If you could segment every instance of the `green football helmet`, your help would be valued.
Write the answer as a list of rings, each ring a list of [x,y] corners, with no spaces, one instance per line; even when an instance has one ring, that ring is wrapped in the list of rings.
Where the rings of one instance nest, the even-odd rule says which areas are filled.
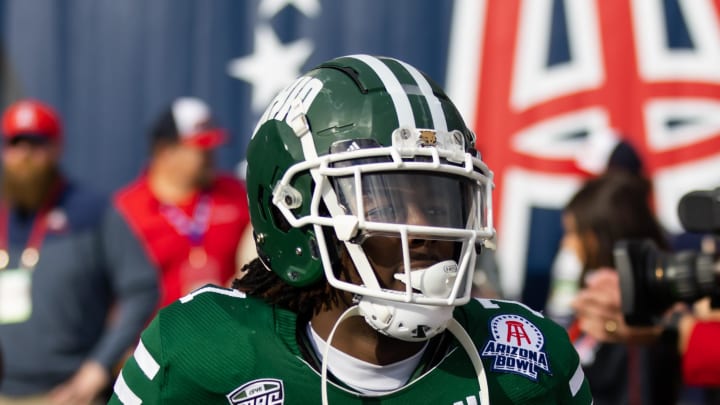
[[[437,318],[451,318],[452,306],[468,303],[478,247],[494,239],[491,205],[492,174],[474,148],[475,137],[442,89],[414,67],[395,59],[365,55],[352,55],[331,60],[311,70],[282,91],[270,104],[257,125],[247,151],[247,186],[251,218],[259,256],[263,263],[289,284],[300,287],[315,283],[324,276],[332,286],[366,298],[365,318],[378,330],[406,340],[424,340],[445,328],[442,321],[406,320],[397,325],[398,317],[381,309],[388,301],[398,308],[436,307],[444,313]],[[386,289],[378,280],[362,246],[370,234],[402,239],[403,271],[394,277],[407,285],[405,291]],[[411,269],[409,241],[414,238],[456,242],[456,258],[428,264],[427,268]],[[338,279],[332,271],[338,245],[345,247],[362,280],[361,285]],[[419,204],[425,219],[422,223],[409,221],[409,206]],[[401,331],[413,322],[417,327]]]

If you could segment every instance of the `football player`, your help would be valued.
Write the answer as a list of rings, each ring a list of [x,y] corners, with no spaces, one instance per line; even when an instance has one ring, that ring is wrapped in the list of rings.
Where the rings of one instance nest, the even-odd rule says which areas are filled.
[[[258,258],[249,264],[233,290],[210,286],[201,288],[161,311],[143,334],[133,357],[127,362],[114,387],[113,404],[193,403],[198,404],[517,404],[591,404],[590,392],[575,352],[563,329],[520,303],[470,298],[476,256],[494,240],[491,205],[492,174],[474,147],[475,137],[443,90],[413,66],[391,58],[355,55],[329,60],[305,74],[275,97],[258,124],[248,147],[247,187]]]

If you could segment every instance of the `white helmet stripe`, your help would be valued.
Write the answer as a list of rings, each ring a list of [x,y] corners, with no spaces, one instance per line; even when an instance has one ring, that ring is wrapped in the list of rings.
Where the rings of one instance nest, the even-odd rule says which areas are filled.
[[[370,67],[378,76],[387,90],[391,97],[397,114],[398,122],[399,127],[415,128],[415,121],[413,112],[407,94],[399,81],[392,71],[380,60],[374,57],[366,55],[351,55],[350,57],[361,61]]]
[[[399,60],[395,60],[399,63],[408,71],[418,85],[430,109],[432,119],[434,125],[434,129],[443,131],[447,131],[447,125],[444,112],[439,99],[435,96],[429,83],[423,74],[415,68],[405,62]]]

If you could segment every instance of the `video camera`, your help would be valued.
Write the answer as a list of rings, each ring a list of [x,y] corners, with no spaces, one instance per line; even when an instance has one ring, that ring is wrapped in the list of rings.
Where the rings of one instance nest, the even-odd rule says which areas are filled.
[[[720,264],[715,253],[708,253],[692,251],[683,251],[671,254],[660,251],[652,240],[623,240],[615,244],[613,253],[620,280],[622,307],[627,325],[651,325],[656,324],[662,313],[678,302],[691,303],[703,297],[711,297],[713,307],[720,304]],[[683,196],[679,202],[678,211],[680,222],[686,231],[720,236],[720,187],[713,190],[693,191]]]

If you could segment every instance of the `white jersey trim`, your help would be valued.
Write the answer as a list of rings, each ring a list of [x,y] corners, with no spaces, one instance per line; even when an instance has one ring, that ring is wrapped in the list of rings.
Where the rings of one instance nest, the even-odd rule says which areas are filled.
[[[467,402],[461,402],[459,401],[454,403],[453,405],[459,405],[457,404],[464,405],[478,405],[477,398],[474,396],[469,396],[464,400]]]
[[[228,289],[214,286],[206,286],[198,289],[180,298],[180,302],[184,304],[194,299],[194,297],[203,293],[210,292],[233,297],[240,298],[245,298],[246,294],[237,290],[232,289]]]
[[[584,381],[584,373],[580,364],[577,368],[569,382],[569,386],[572,395],[574,398],[579,391]]]
[[[140,368],[149,380],[153,380],[157,374],[159,370],[160,366],[147,349],[141,340],[136,348],[134,352],[134,356],[135,360]]]
[[[142,401],[130,388],[125,381],[122,373],[120,373],[114,385],[114,392],[117,396],[121,403],[125,405],[141,405]]]
[[[506,303],[521,307],[528,311],[534,315],[539,318],[544,318],[543,314],[531,308],[525,304],[521,302],[511,300],[497,299],[493,298],[491,299],[475,298],[483,307],[485,309],[497,309],[501,307],[497,304],[501,304]]]

